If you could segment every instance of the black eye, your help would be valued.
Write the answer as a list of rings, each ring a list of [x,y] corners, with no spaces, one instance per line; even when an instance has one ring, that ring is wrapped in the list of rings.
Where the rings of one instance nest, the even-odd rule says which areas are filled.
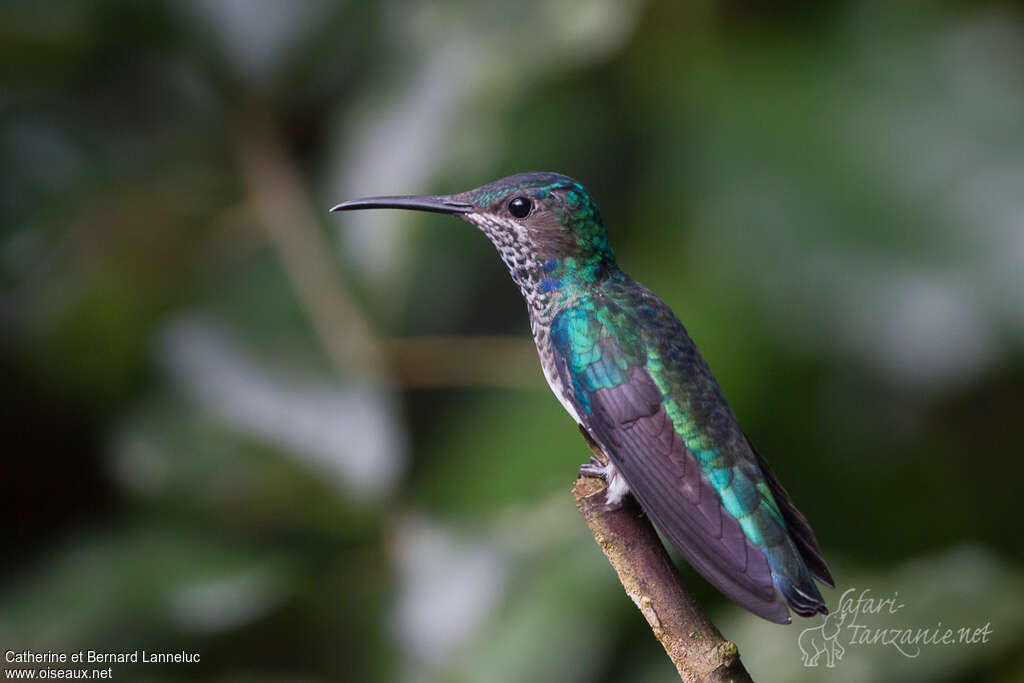
[[[528,198],[522,197],[516,197],[509,202],[508,209],[512,216],[519,218],[524,218],[529,214],[532,208],[532,203]]]

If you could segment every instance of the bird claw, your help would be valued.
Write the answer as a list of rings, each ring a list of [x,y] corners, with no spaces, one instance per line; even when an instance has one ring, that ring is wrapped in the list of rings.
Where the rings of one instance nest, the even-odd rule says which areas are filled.
[[[607,482],[607,470],[605,464],[600,461],[596,456],[592,455],[588,463],[581,465],[579,469],[580,476],[595,477]]]

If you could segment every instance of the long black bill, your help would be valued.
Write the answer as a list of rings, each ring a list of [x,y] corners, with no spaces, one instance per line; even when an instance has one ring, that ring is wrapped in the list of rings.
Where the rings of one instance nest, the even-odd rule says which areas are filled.
[[[471,205],[463,202],[458,202],[447,196],[386,196],[364,198],[347,201],[339,204],[330,209],[331,212],[350,210],[373,209],[386,208],[424,211],[448,214],[459,214],[472,212],[475,208]]]

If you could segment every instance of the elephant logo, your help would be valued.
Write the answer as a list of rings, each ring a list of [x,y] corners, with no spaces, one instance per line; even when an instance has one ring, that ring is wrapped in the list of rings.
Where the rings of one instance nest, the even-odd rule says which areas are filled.
[[[826,667],[833,668],[846,652],[839,641],[842,625],[845,619],[845,613],[827,615],[821,625],[808,628],[802,631],[798,638],[798,643],[802,656],[802,662],[805,667],[817,667],[820,657],[824,654]]]

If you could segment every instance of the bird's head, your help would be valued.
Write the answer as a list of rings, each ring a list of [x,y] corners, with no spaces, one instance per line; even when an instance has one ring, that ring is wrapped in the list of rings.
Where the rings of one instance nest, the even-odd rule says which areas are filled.
[[[462,193],[447,195],[373,197],[348,201],[333,207],[331,211],[383,208],[418,210],[455,215],[479,227],[494,244],[517,281],[517,270],[544,267],[549,271],[563,268],[568,263],[587,279],[598,277],[601,271],[614,266],[614,258],[598,208],[581,184],[566,176],[554,173],[532,172],[513,175]]]

